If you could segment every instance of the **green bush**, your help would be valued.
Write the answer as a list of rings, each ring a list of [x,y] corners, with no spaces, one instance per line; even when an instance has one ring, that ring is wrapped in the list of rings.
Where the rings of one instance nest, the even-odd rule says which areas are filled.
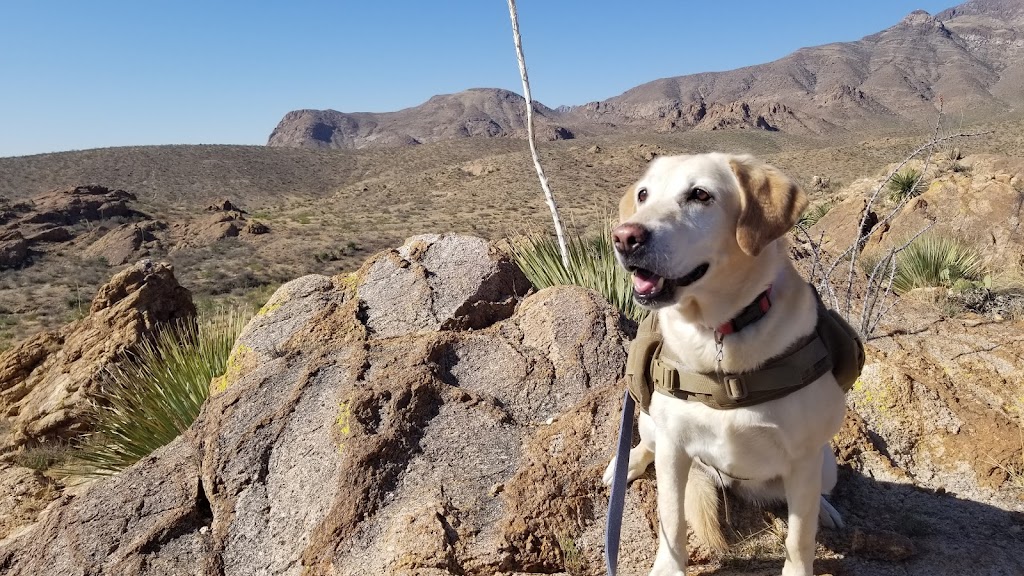
[[[236,309],[188,322],[181,322],[160,332],[153,341],[145,341],[119,363],[108,369],[92,415],[92,432],[75,452],[68,471],[74,475],[95,476],[115,474],[173,440],[192,424],[209,394],[209,385],[213,378],[224,373],[231,348],[252,313]]]
[[[912,169],[909,169],[892,175],[887,186],[890,192],[890,199],[895,202],[900,202],[920,195],[924,190],[923,180],[919,171]]]
[[[632,280],[630,274],[619,265],[615,258],[609,229],[605,227],[598,237],[585,237],[579,234],[567,234],[566,242],[570,257],[570,270],[566,270],[562,263],[557,241],[553,236],[542,234],[518,234],[509,239],[513,258],[536,288],[540,289],[556,285],[577,285],[592,289],[600,293],[615,307],[633,320],[640,321],[647,312],[633,300]]]
[[[964,282],[977,283],[984,280],[985,270],[978,252],[952,238],[930,234],[918,238],[897,256],[897,265],[892,289],[901,294],[918,287],[962,287]]]

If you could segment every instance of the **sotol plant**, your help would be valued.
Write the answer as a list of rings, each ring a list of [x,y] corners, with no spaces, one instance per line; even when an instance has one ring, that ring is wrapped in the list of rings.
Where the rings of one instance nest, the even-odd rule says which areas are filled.
[[[950,287],[983,281],[985,275],[985,270],[978,252],[951,238],[935,234],[927,234],[917,239],[898,255],[895,275],[893,279],[893,289],[901,294],[918,287]]]
[[[616,308],[638,322],[646,313],[645,309],[636,304],[632,297],[633,290],[630,276],[615,260],[609,228],[605,227],[600,235],[593,237],[585,237],[578,233],[566,234],[570,265],[568,270],[563,266],[557,242],[552,236],[536,233],[514,235],[510,240],[512,257],[538,290],[550,286],[573,284],[592,289],[600,293]]]
[[[888,183],[888,187],[890,192],[890,199],[895,202],[900,202],[920,195],[924,190],[921,174],[919,171],[912,169],[907,169],[892,175]]]
[[[107,371],[105,383],[96,399],[93,417],[93,433],[79,446],[67,471],[73,475],[98,476],[117,473],[173,440],[192,424],[209,394],[210,380],[225,371],[229,353],[239,333],[252,315],[251,311],[237,309],[189,322],[182,322],[164,330],[152,341],[145,341],[121,362]]]

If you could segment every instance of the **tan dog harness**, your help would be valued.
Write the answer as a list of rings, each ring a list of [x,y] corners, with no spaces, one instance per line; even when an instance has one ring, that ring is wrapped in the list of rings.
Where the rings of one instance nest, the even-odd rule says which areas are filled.
[[[630,347],[626,369],[629,393],[644,412],[648,411],[654,391],[686,400],[699,401],[715,409],[728,409],[754,405],[785,396],[811,383],[830,370],[844,392],[849,391],[860,374],[865,361],[863,343],[854,329],[836,312],[826,308],[815,291],[818,307],[818,320],[814,332],[796,343],[784,354],[770,360],[757,370],[738,374],[681,372],[674,367],[673,358],[663,345],[656,314],[650,314],[640,324],[637,335]]]

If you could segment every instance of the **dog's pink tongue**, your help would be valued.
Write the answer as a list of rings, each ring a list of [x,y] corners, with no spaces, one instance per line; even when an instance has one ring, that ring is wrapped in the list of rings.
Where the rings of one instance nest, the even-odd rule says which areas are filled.
[[[650,294],[656,291],[661,277],[655,274],[644,271],[636,271],[633,275],[634,288],[637,293],[642,294]]]

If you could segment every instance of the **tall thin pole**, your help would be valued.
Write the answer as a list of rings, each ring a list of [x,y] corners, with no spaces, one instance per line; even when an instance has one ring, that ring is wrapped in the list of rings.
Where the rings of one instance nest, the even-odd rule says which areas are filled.
[[[554,197],[542,167],[536,147],[533,112],[533,104],[520,34],[515,0],[508,0],[511,21],[514,40],[526,103],[527,125],[527,134],[533,162],[552,217],[563,265],[566,270],[570,270],[570,262],[561,221]]]

